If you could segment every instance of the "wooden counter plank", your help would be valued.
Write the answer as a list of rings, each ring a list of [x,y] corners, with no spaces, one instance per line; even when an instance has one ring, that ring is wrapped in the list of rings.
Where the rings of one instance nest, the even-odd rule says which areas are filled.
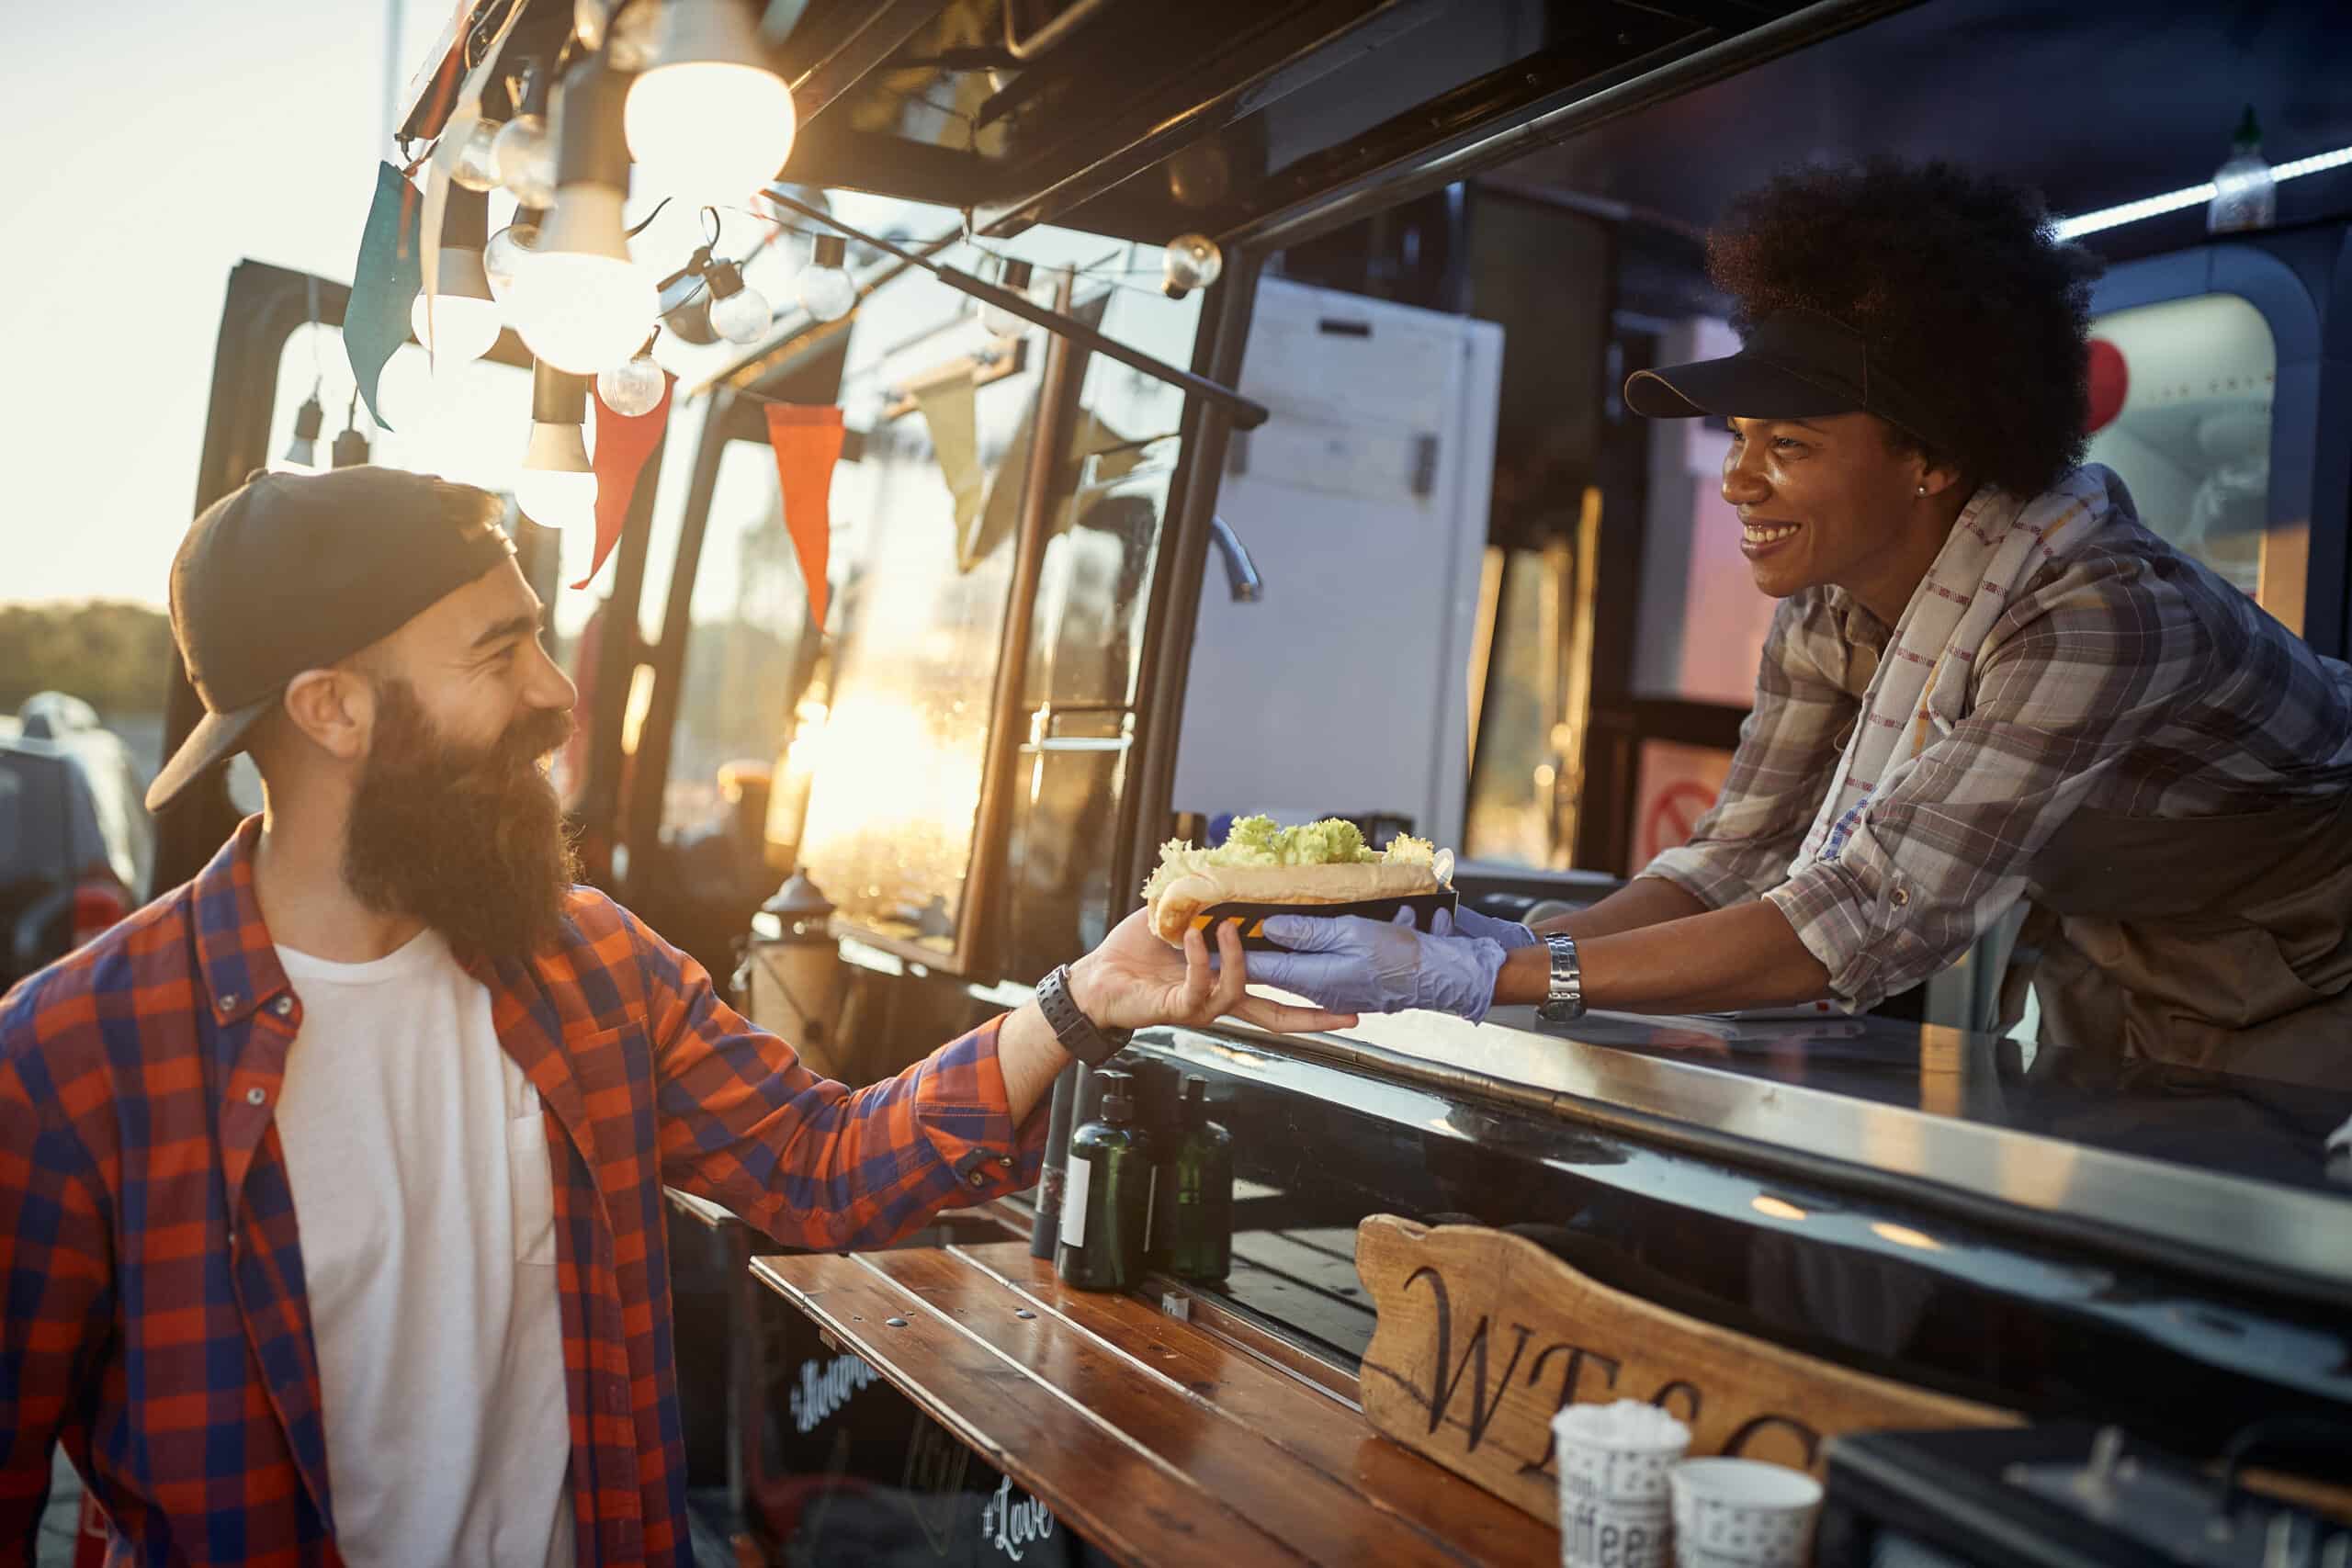
[[[1252,1372],[1271,1377],[1235,1352],[1218,1352],[1205,1336],[1135,1302],[1136,1314],[1110,1338],[1082,1331],[1041,1296],[1023,1294],[956,1253],[897,1248],[860,1259],[1031,1373],[1049,1392],[1125,1433],[1131,1442],[1162,1459],[1206,1497],[1219,1498],[1307,1562],[1393,1564],[1400,1568],[1460,1568],[1470,1560],[1437,1535],[1367,1503],[1359,1491],[1302,1461],[1221,1408],[1222,1400]],[[1335,1425],[1349,1416],[1327,1398],[1297,1390],[1286,1408],[1287,1419]],[[1190,1354],[1198,1388],[1157,1368]]]
[[[1105,1419],[1062,1397],[948,1316],[854,1258],[826,1254],[758,1258],[752,1270],[859,1355],[915,1404],[1104,1551],[1130,1563],[1307,1562]]]
[[[664,1191],[670,1206],[712,1231],[723,1231],[726,1227],[746,1224],[730,1211],[707,1199],[674,1187],[665,1187]]]
[[[1046,1311],[1123,1353],[1191,1400],[1201,1401],[1266,1445],[1337,1482],[1362,1505],[1386,1513],[1464,1559],[1482,1563],[1548,1562],[1557,1554],[1557,1536],[1543,1523],[1480,1489],[1464,1485],[1437,1466],[1377,1434],[1353,1406],[1194,1325],[1170,1318],[1131,1296],[1075,1291],[1063,1284],[1049,1264],[1030,1258],[1023,1247],[997,1244],[954,1249]]]

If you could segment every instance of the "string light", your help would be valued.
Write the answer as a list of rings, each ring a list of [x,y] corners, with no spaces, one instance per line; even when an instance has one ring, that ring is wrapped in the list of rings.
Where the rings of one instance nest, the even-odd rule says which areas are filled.
[[[545,211],[522,208],[508,225],[491,236],[482,252],[486,279],[493,299],[504,304],[518,270],[537,243]]]
[[[1212,287],[1222,274],[1222,253],[1214,241],[1200,233],[1185,233],[1171,239],[1165,248],[1163,261],[1164,291],[1169,298],[1181,299],[1192,290]]]
[[[323,427],[323,408],[319,396],[320,388],[316,384],[297,412],[293,435],[281,464],[282,468],[300,471],[313,471],[317,466],[316,442]]]
[[[515,488],[516,503],[526,516],[543,525],[567,529],[594,525],[598,486],[583,437],[588,382],[543,361],[534,367],[533,423]]]
[[[856,307],[856,287],[845,269],[846,241],[839,234],[820,234],[813,238],[811,262],[797,274],[795,293],[801,306],[815,321],[833,321],[844,318]]]
[[[592,60],[573,69],[555,107],[560,170],[555,205],[535,247],[515,272],[508,303],[517,330],[537,357],[570,374],[585,377],[627,360],[650,330],[659,306],[654,288],[629,258],[621,218],[629,171],[614,101],[627,90],[624,80]]]
[[[741,345],[754,344],[766,334],[773,322],[774,313],[765,294],[745,283],[740,265],[735,262],[722,260],[710,263],[703,274],[709,290],[708,318],[715,332],[729,342]]]
[[[775,175],[791,152],[797,130],[797,116],[790,88],[764,62],[764,51],[752,17],[741,0],[667,0],[653,63],[637,75],[628,92],[625,114],[628,146],[651,187],[694,197],[741,199]]]
[[[451,165],[451,178],[458,186],[469,191],[486,193],[499,184],[495,145],[501,128],[500,122],[477,118],[469,128],[467,137]]]
[[[346,428],[334,438],[332,446],[332,468],[339,469],[364,465],[369,461],[370,448],[368,439],[357,429],[356,414],[359,400],[356,387],[346,414]]]
[[[412,329],[419,343],[430,346],[436,366],[468,363],[490,352],[503,328],[500,311],[485,266],[488,198],[485,194],[461,188],[450,190],[446,206],[434,292],[419,292],[411,305]]]
[[[282,470],[314,471],[316,467],[316,442],[323,424],[323,409],[320,398],[323,377],[320,348],[319,294],[317,277],[305,275],[307,336],[313,363],[313,387],[296,414],[293,436],[283,458],[275,467]]]
[[[500,184],[525,208],[546,208],[552,204],[556,186],[556,151],[543,115],[525,112],[509,120],[499,131],[492,149]]]
[[[615,414],[631,418],[650,412],[659,403],[666,385],[665,374],[651,355],[651,338],[625,364],[600,371],[595,379],[596,393],[602,403]]]

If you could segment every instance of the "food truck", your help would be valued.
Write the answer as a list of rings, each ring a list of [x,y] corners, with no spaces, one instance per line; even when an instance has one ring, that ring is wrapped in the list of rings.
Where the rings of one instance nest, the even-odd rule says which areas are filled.
[[[1733,344],[1703,265],[1704,228],[1729,196],[1807,158],[1954,156],[2037,184],[2103,261],[2093,331],[2128,374],[2090,448],[2128,479],[2149,523],[2327,656],[2351,645],[2352,39],[2330,6],[2041,6],[2017,0],[1649,0],[1571,6],[1513,1],[775,0],[762,33],[800,121],[772,203],[708,215],[781,309],[738,347],[686,299],[662,321],[692,351],[611,554],[579,592],[580,545],[515,525],[582,703],[560,775],[594,879],[734,987],[738,1003],[833,1077],[870,1082],[1008,1005],[1136,907],[1161,845],[1252,812],[1418,836],[1452,850],[1462,900],[1510,919],[1596,900],[1683,838],[1724,779],[1768,620],[1716,489],[1720,425],[1632,417],[1625,376]],[[1993,1027],[2013,923],[1950,971],[1860,1017],[1373,1016],[1350,1032],[1275,1039],[1242,1025],[1143,1031],[1126,1050],[1155,1116],[1197,1075],[1235,1159],[1230,1271],[1097,1295],[1065,1286],[1051,1263],[1056,1179],[868,1257],[795,1256],[683,1195],[668,1232],[697,1526],[743,1562],[1545,1562],[1561,1550],[1555,1410],[1629,1396],[1686,1419],[1702,1448],[1809,1471],[1826,1482],[1815,1559],[1826,1562],[2344,1562],[2352,1497],[2352,1093],[2038,1044]],[[205,505],[285,447],[348,298],[344,286],[248,262],[230,281],[198,498]],[[419,65],[402,132],[420,151],[443,131],[456,79],[487,74],[486,117],[588,17],[612,48],[632,24],[601,1],[481,0]],[[820,585],[789,536],[767,409],[838,407],[845,431]],[[2249,97],[2284,140],[2268,226],[2210,235],[2199,195]],[[159,886],[191,874],[236,821],[240,782],[228,776],[160,826]],[[531,358],[507,333],[449,417],[518,420]],[[847,273],[854,307],[810,309],[801,271]],[[1075,1068],[1057,1096],[1057,1134],[1101,1101]],[[1012,289],[1053,326],[964,285]],[[172,741],[200,712],[180,683]]]

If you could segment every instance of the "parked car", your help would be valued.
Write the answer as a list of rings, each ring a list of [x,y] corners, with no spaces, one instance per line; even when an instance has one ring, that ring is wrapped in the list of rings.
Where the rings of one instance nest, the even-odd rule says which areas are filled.
[[[28,699],[14,718],[0,717],[0,990],[96,937],[143,901],[152,874],[154,834],[137,763],[125,741],[106,728],[87,703],[60,693],[43,693]]]

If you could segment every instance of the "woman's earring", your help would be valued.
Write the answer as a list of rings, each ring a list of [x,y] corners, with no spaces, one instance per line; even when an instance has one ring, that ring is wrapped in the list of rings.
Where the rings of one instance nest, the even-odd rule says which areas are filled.
[[[1919,497],[1923,497],[1928,493],[1927,489],[1923,483],[1917,490],[1917,493]]]

